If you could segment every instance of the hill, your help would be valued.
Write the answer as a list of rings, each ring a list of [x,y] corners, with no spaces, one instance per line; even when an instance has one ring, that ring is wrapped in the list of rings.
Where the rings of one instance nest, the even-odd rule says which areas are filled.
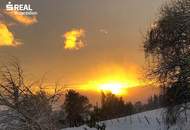
[[[106,127],[106,130],[163,130],[167,129],[167,127],[164,123],[163,117],[164,109],[158,109],[150,111],[140,113],[125,117],[116,119],[104,121],[105,122],[100,122],[100,124],[105,123]],[[171,127],[169,130],[189,130],[190,128],[190,119],[188,118],[187,122],[185,119],[180,120],[177,125]],[[94,128],[90,128],[84,125],[84,126],[72,128],[67,128],[61,130],[97,130]],[[190,111],[188,111],[188,116],[189,118],[190,116]]]

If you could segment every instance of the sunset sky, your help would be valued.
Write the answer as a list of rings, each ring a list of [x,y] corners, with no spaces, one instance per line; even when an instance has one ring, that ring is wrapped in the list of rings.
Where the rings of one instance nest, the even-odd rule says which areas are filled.
[[[93,82],[106,82],[110,80],[117,80],[117,78],[122,82],[127,80],[127,84],[139,84],[136,82],[140,77],[141,69],[145,64],[144,54],[142,46],[143,42],[143,36],[146,32],[146,30],[151,24],[157,15],[160,7],[166,0],[19,0],[21,1],[14,0],[18,3],[30,3],[33,10],[37,11],[38,15],[31,18],[14,16],[13,14],[5,12],[3,10],[8,1],[4,0],[0,0],[1,5],[0,24],[0,34],[7,32],[11,38],[5,46],[1,44],[6,41],[3,36],[0,40],[0,59],[3,61],[12,56],[19,58],[26,71],[26,73],[30,78],[39,79],[44,73],[51,82],[59,80],[65,84],[85,84],[83,86],[87,85]],[[133,92],[132,97],[139,96],[141,89],[139,89],[139,92]],[[79,85],[71,85],[74,89]],[[149,95],[150,92],[148,92],[142,95]],[[87,87],[95,87],[90,85]],[[88,92],[87,95],[91,95]]]

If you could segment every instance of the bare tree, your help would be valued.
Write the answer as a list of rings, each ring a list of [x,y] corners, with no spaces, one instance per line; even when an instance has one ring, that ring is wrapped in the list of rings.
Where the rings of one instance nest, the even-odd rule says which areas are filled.
[[[188,107],[186,103],[190,101],[190,59],[190,0],[170,0],[170,2],[166,3],[161,9],[160,15],[150,29],[147,34],[146,40],[144,44],[144,48],[146,55],[147,59],[149,59],[150,63],[150,70],[149,77],[154,77],[159,82],[157,82],[162,89],[164,94],[165,104],[167,107],[166,121],[171,124],[176,123],[177,120],[181,118],[181,113],[186,111]]]
[[[61,94],[61,89],[55,88],[55,90],[54,94],[50,95],[47,94],[43,89],[42,84],[36,87],[40,90],[37,92],[33,92],[34,87],[35,83],[26,83],[24,76],[23,70],[18,61],[11,61],[11,62],[7,64],[2,66],[0,70],[0,105],[6,106],[8,108],[9,112],[7,116],[6,117],[7,120],[9,120],[7,126],[9,129],[18,130],[56,130],[55,122],[54,121],[52,115],[52,107],[53,105],[58,99]],[[0,121],[0,123],[5,123],[4,121]]]

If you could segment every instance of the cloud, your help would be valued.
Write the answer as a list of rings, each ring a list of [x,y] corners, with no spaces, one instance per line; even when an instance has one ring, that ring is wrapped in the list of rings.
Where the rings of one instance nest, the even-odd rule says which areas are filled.
[[[108,34],[108,31],[104,29],[100,29],[100,32],[104,34]]]
[[[21,12],[15,11],[4,11],[4,13],[12,18],[16,21],[22,24],[27,25],[31,25],[38,22],[36,16],[31,16],[31,17],[23,15],[22,14]]]
[[[83,41],[83,40],[85,36],[85,31],[82,29],[73,29],[73,30],[66,32],[63,36],[65,40],[64,43],[64,48],[70,50],[77,50],[84,47],[85,45]]]
[[[14,47],[21,44],[21,43],[17,41],[14,37],[13,33],[9,30],[6,24],[0,22],[0,46],[14,46]]]

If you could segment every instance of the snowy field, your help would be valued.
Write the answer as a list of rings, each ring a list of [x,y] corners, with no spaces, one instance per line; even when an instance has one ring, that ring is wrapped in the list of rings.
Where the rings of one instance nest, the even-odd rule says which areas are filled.
[[[137,114],[130,116],[125,117],[111,120],[105,121],[104,122],[106,125],[106,130],[165,130],[167,127],[164,125],[162,117],[164,111],[162,110],[164,109],[156,109],[158,110],[149,111]],[[186,120],[181,120],[177,125],[170,128],[169,130],[190,130],[190,119]],[[61,129],[64,130],[97,130],[94,128],[89,128],[86,126],[80,126],[82,127],[69,128]],[[190,112],[188,112],[188,117],[190,116]]]

